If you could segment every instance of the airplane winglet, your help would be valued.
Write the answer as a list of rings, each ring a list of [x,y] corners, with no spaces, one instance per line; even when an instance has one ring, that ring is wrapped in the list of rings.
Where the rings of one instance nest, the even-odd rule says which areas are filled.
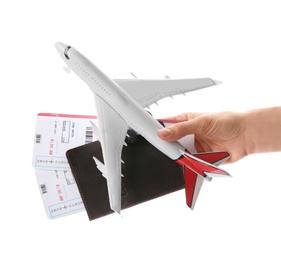
[[[223,82],[218,80],[214,80],[214,83],[215,81],[216,85],[219,85],[223,83]]]

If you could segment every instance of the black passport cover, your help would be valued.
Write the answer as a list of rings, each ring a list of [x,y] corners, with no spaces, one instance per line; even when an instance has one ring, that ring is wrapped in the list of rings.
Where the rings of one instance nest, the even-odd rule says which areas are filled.
[[[122,173],[124,177],[122,177],[122,195],[121,208],[125,209],[138,204],[170,193],[184,188],[184,179],[181,167],[175,162],[162,153],[143,138],[140,135],[135,143],[128,143],[128,145],[123,147],[122,154]],[[100,217],[107,215],[114,212],[110,208],[106,180],[96,166],[93,155],[103,163],[102,153],[100,143],[97,141],[92,143],[80,146],[67,151],[66,155],[79,190],[88,215],[89,220],[93,220]]]

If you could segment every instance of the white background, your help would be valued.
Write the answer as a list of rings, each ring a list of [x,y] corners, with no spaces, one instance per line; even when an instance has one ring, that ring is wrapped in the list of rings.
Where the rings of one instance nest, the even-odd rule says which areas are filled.
[[[1,47],[0,63],[1,109],[1,180],[0,184],[1,236],[0,259],[210,259],[280,259],[281,206],[280,202],[281,190],[280,153],[252,155],[234,164],[223,167],[233,175],[231,179],[216,179],[203,186],[194,211],[190,211],[185,204],[184,190],[123,211],[123,219],[115,214],[90,222],[85,212],[50,221],[45,214],[31,161],[32,157],[36,115],[40,112],[50,112],[80,114],[94,114],[93,97],[87,86],[73,73],[68,74],[62,69],[65,65],[55,50],[54,43],[60,41],[73,46],[83,53],[112,78],[131,78],[131,71],[140,78],[162,78],[167,74],[172,78],[210,77],[223,81],[222,85],[161,102],[159,107],[151,107],[155,116],[165,116],[188,111],[218,111],[227,110],[242,111],[259,107],[280,105],[280,86],[281,44],[280,31],[281,19],[279,1],[266,0],[204,1],[152,1],[83,1],[14,1],[1,1],[0,7]]]

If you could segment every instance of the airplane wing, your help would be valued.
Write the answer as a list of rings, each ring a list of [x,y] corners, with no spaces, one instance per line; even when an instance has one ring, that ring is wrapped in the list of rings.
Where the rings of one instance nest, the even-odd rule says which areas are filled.
[[[107,179],[107,182],[110,204],[111,209],[120,214],[121,208],[121,155],[122,149],[126,135],[128,126],[126,122],[105,102],[99,97],[95,95],[97,113],[101,119],[97,122],[99,122],[99,140],[101,144],[104,161],[104,165],[96,158],[94,158],[98,168],[103,172],[103,176]]]
[[[210,78],[199,78],[195,79],[175,79],[177,80],[170,79],[154,80],[132,79],[115,79],[114,81],[127,92],[137,101],[144,107],[147,107],[152,104],[166,97],[172,96],[208,87],[220,84],[221,82],[213,80]]]

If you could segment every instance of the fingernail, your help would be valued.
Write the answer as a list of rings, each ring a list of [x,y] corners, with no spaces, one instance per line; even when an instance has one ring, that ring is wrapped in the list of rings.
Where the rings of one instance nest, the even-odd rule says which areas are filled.
[[[163,137],[167,137],[171,135],[172,133],[171,129],[167,128],[164,128],[158,131]]]

